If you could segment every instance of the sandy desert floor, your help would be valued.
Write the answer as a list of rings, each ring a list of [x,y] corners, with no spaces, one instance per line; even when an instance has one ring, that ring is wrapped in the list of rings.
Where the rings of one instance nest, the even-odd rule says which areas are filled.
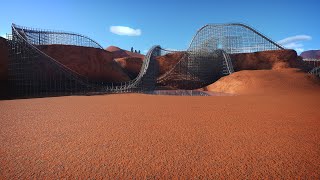
[[[183,179],[222,178],[240,179],[249,178],[303,178],[320,179],[320,97],[317,91],[313,93],[299,93],[287,95],[248,95],[234,96],[188,97],[161,96],[134,94],[119,95],[62,97],[0,101],[0,179],[51,178],[75,178],[80,177],[85,179],[116,178],[147,178],[151,179],[179,177]]]

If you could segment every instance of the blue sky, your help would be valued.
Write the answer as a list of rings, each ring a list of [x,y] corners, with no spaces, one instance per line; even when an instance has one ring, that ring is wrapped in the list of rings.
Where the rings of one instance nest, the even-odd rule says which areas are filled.
[[[0,35],[10,32],[10,26],[13,22],[19,25],[47,29],[71,31],[86,35],[97,41],[104,47],[111,45],[115,45],[125,49],[135,48],[144,51],[155,45],[160,45],[165,48],[176,49],[186,49],[197,29],[208,23],[221,23],[240,22],[245,23],[255,28],[273,40],[279,41],[289,48],[293,48],[299,51],[313,49],[320,49],[320,20],[319,22],[320,13],[319,9],[320,3],[316,0],[271,0],[267,1],[249,0],[241,0],[235,1],[221,0],[217,1],[213,0],[162,0],[158,1],[118,0],[85,1],[83,0],[57,0],[53,1],[43,0],[6,0],[1,3],[0,17],[2,17],[0,24]],[[111,26],[122,26],[126,28],[116,27],[111,28]]]

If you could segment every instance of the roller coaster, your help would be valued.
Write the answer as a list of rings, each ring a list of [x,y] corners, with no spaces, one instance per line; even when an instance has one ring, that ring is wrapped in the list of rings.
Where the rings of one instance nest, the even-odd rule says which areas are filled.
[[[145,56],[138,76],[131,80],[126,82],[109,82],[93,80],[77,72],[61,63],[47,54],[40,50],[39,46],[46,45],[70,45],[100,49],[102,51],[106,51],[97,42],[85,36],[75,33],[37,29],[20,26],[12,24],[12,35],[9,41],[10,48],[9,76],[9,80],[16,96],[21,97],[38,97],[51,96],[74,95],[115,93],[138,92],[146,92],[158,89],[158,87],[163,86],[184,89],[195,89],[200,88],[212,83],[221,77],[230,74],[234,72],[231,60],[228,54],[283,49],[282,47],[252,28],[246,25],[233,23],[234,24],[209,24],[199,29],[193,38],[188,49],[184,51],[177,52],[164,49],[157,45],[152,47]],[[169,53],[182,53],[183,55],[171,69],[160,76],[156,58]]]
[[[307,58],[303,59],[304,62],[312,67],[312,68],[309,72],[309,74],[312,74],[317,76],[320,77],[320,59],[310,59]]]

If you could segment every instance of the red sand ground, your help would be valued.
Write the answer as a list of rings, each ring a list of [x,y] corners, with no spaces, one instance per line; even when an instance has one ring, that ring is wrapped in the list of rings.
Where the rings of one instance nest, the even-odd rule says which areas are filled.
[[[134,94],[118,95],[46,98],[4,101],[0,101],[0,179],[65,178],[102,179],[100,178],[121,179],[143,178],[148,179],[165,179],[179,177],[183,179],[216,179],[220,178],[239,179],[269,179],[276,178],[291,179],[295,178],[312,179],[320,179],[320,91],[319,80],[295,69],[240,71],[221,79],[208,87],[208,90],[237,93],[239,96],[185,97],[141,95]]]
[[[305,93],[299,90],[295,94],[285,95],[256,95],[201,97],[183,97],[140,95],[134,94],[95,96],[46,98],[4,101],[0,101],[0,179],[63,178],[81,178],[85,179],[116,178],[130,179],[134,178],[165,179],[177,177],[184,179],[210,179],[221,178],[240,179],[283,178],[288,179],[299,178],[320,179],[320,100],[319,91]]]

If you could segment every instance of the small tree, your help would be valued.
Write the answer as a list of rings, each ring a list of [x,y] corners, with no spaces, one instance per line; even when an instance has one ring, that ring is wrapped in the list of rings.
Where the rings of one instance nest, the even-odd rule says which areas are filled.
[[[138,53],[136,52],[138,51],[134,50],[135,53]]]
[[[133,52],[133,47],[131,47],[131,52]]]
[[[140,50],[138,52],[140,55]]]

